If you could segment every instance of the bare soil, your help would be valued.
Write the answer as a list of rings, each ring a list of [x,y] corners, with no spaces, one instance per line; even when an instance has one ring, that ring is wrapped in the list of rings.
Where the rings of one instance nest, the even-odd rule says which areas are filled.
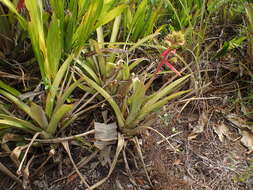
[[[174,104],[173,108],[168,106],[167,110],[156,113],[157,120],[152,127],[166,137],[170,137],[167,141],[159,142],[164,139],[157,132],[148,130],[143,133],[139,138],[144,157],[145,166],[151,179],[152,185],[149,183],[142,165],[134,147],[130,142],[126,154],[131,173],[127,170],[122,157],[120,157],[116,168],[108,181],[97,189],[102,190],[145,190],[147,189],[160,190],[253,190],[253,176],[250,168],[252,164],[252,155],[247,155],[247,149],[238,141],[239,134],[236,128],[224,118],[220,110],[229,106],[222,96],[222,99],[200,101],[192,102],[181,114],[179,110],[183,107],[178,104]],[[60,147],[59,150],[61,157],[58,162],[54,161],[50,161],[47,165],[30,180],[31,185],[30,189],[43,190],[65,190],[70,189],[77,190],[85,189],[76,173],[64,179],[73,169],[72,165],[67,156]],[[87,177],[89,183],[93,184],[105,177],[109,170],[107,166],[101,166],[97,157],[94,157],[90,162],[80,169],[81,173]],[[214,131],[214,127],[221,122],[223,122],[229,127],[231,139],[225,138],[222,143]],[[200,117],[204,111],[208,117],[208,121],[203,131],[194,138],[188,139],[194,127],[198,125]],[[72,146],[71,151],[76,163],[86,156],[90,155],[93,150],[82,149],[76,146]],[[20,189],[12,180],[0,173],[0,189]],[[204,104],[205,110],[196,108],[194,112],[188,108],[196,106],[202,109]],[[38,159],[38,163],[47,158],[42,155]],[[9,164],[7,165],[14,171],[14,167]],[[34,169],[37,166],[35,161]],[[0,158],[2,162],[5,158]],[[31,167],[31,172],[34,171]]]

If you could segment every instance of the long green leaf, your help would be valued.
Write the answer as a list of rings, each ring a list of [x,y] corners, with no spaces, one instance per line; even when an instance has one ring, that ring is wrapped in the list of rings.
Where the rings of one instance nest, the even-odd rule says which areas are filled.
[[[1,88],[15,96],[19,96],[21,93],[17,90],[14,88],[13,88],[2,81],[0,79],[0,88]]]
[[[32,132],[41,132],[42,130],[42,129],[37,127],[33,124],[31,122],[27,121],[11,116],[9,116],[5,114],[0,114],[0,118],[3,120],[13,122],[14,122],[18,125],[14,125],[14,127],[17,126],[21,127],[22,126],[24,130],[34,133]]]
[[[181,21],[179,17],[178,11],[171,2],[171,0],[166,0],[167,3],[172,10],[174,14],[174,16],[175,16],[180,28],[181,29],[182,29],[182,25]]]
[[[73,59],[74,58],[74,54],[71,54],[65,61],[62,65],[57,73],[51,88],[48,94],[46,102],[46,106],[45,111],[48,118],[52,118],[51,117],[53,110],[53,109],[55,102],[55,98],[57,93],[59,89],[59,86],[62,81],[62,80],[65,75],[67,69],[69,65]]]
[[[65,18],[65,22],[66,27],[64,43],[65,44],[65,48],[66,52],[70,52],[72,48],[73,43],[73,36],[75,32],[78,23],[78,19],[77,17],[80,12],[76,10],[78,10],[77,0],[71,0],[68,4],[68,11]],[[85,6],[87,5],[83,5],[81,6]],[[86,3],[88,4],[87,0]],[[84,7],[83,7],[84,9],[86,8]]]
[[[191,91],[192,90],[185,90],[187,91],[182,91],[174,93],[173,94],[168,96],[157,102],[152,105],[151,105],[147,108],[144,109],[142,108],[138,116],[134,122],[133,122],[127,126],[125,127],[129,128],[133,128],[142,120],[150,113],[155,111],[163,106],[169,102],[169,101],[174,99],[182,95]]]
[[[141,31],[141,28],[143,31],[143,25],[145,17],[145,13],[147,9],[148,5],[148,1],[146,0],[142,0],[138,6],[133,18],[130,28],[130,33],[134,34],[133,35],[133,39],[136,40],[137,40],[139,32],[137,31]]]
[[[21,123],[9,120],[1,120],[0,118],[0,129],[2,129],[9,128],[6,126],[10,126],[8,127],[10,128],[14,128],[12,127],[17,128],[23,130],[27,132],[31,132],[30,133],[34,134],[34,131],[32,131],[25,126],[24,127]]]
[[[38,112],[33,109],[26,104],[22,101],[20,100],[16,97],[9,93],[5,91],[0,89],[0,94],[1,94],[7,98],[16,105],[28,115],[36,122],[42,127],[44,126],[42,122],[41,123],[41,119],[42,118],[38,117]],[[38,110],[37,108],[36,110]]]
[[[69,97],[76,88],[80,85],[83,80],[84,79],[78,79],[78,80],[71,84],[70,86],[57,101],[55,109],[57,110],[60,106],[62,106],[67,99],[68,97],[69,99]]]
[[[56,110],[53,114],[51,118],[50,122],[48,126],[47,131],[50,135],[53,135],[55,132],[60,121],[66,114],[68,112],[73,108],[73,105],[67,105],[65,104],[61,106],[60,105],[59,109]]]
[[[127,6],[126,4],[121,4],[123,5],[120,5],[116,7],[107,13],[106,12],[105,16],[101,17],[100,19],[96,25],[95,29],[96,28],[97,28],[105,24],[106,24],[111,21],[115,18],[122,13]]]
[[[48,60],[51,72],[52,72],[52,77],[54,78],[58,70],[59,65],[62,53],[62,43],[63,45],[62,39],[62,35],[61,31],[60,20],[58,19],[57,18],[55,14],[53,14],[51,20],[52,18],[48,31],[47,39],[46,40],[46,44],[48,52]]]
[[[134,79],[133,80],[133,95],[129,98],[131,103],[130,104],[130,111],[126,120],[125,124],[126,126],[133,122],[138,116],[140,110],[143,103],[145,99],[145,86],[143,82],[136,78]]]
[[[48,125],[48,121],[46,117],[45,113],[41,106],[38,105],[34,103],[32,103],[31,108],[30,107],[32,114],[33,112],[33,116],[36,122],[44,129],[46,129]]]
[[[81,22],[75,33],[73,37],[73,45],[78,51],[88,39],[89,35],[90,37],[91,32],[95,30],[95,24],[99,18],[101,11],[103,7],[103,0],[97,0],[93,1],[90,1],[90,5],[86,13],[83,17]]]
[[[97,75],[92,69],[93,68],[90,68],[87,64],[87,62],[81,62],[80,60],[76,59],[75,58],[76,63],[85,70],[90,77],[91,78],[96,82],[96,83],[101,84],[101,80],[99,79]]]
[[[163,89],[159,91],[152,95],[151,99],[148,100],[143,107],[143,110],[147,109],[154,104],[160,99],[169,94],[178,86],[182,84],[190,75],[186,75],[186,76],[180,78],[173,82]]]
[[[50,70],[50,66],[48,60],[48,54],[46,46],[44,31],[43,20],[42,14],[43,12],[42,2],[37,0],[28,0],[30,1],[26,1],[26,7],[29,12],[30,20],[28,24],[28,29],[31,39],[35,55],[39,63],[41,72],[45,83],[50,84],[51,86],[52,71]]]
[[[52,0],[50,0],[50,5],[53,11],[56,15],[57,18],[62,22],[64,22],[64,10],[65,2],[67,1]]]
[[[159,33],[156,33],[149,35],[139,40],[138,41],[138,42],[129,49],[129,52],[134,50],[138,47],[142,45],[144,43],[154,38],[159,35]]]
[[[16,105],[27,114],[32,118],[33,118],[33,117],[30,107],[16,97],[9,93],[5,91],[0,89],[0,94],[1,94],[5,97],[7,98]]]
[[[152,105],[147,109],[146,110],[142,109],[141,113],[144,115],[148,115],[147,114],[160,108],[169,102],[170,100],[175,99],[175,98],[180,96],[191,91],[192,90],[186,90],[184,91],[180,91],[172,94],[160,100]],[[144,116],[140,116],[141,118]]]
[[[121,112],[119,107],[116,102],[115,102],[110,94],[109,94],[95,82],[88,77],[84,74],[82,72],[79,68],[75,67],[76,70],[80,73],[82,78],[86,81],[89,86],[93,88],[99,93],[109,102],[113,109],[116,115],[120,129],[121,128],[124,126],[124,118]]]

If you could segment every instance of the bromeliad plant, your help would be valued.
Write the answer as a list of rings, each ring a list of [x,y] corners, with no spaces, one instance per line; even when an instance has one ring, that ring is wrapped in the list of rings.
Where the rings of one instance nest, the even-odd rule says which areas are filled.
[[[36,59],[38,63],[43,81],[46,88],[46,102],[40,105],[46,104],[44,108],[34,103],[30,105],[22,101],[8,90],[10,88],[2,84],[0,94],[14,103],[22,110],[33,120],[32,124],[16,117],[8,115],[1,115],[3,127],[14,127],[26,130],[30,130],[30,132],[42,132],[44,138],[49,138],[55,135],[56,130],[60,120],[62,120],[63,116],[73,108],[73,105],[65,104],[66,99],[70,96],[73,91],[81,82],[81,79],[72,83],[66,72],[73,59],[79,55],[80,50],[84,47],[85,43],[96,29],[112,20],[122,12],[126,8],[126,4],[114,0],[78,1],[74,0],[66,1],[50,0],[51,10],[46,12],[43,8],[42,1],[33,0],[21,1],[22,5],[18,4],[16,10],[16,5],[9,0],[0,0],[0,2],[9,8],[10,12],[14,14],[19,22],[23,30],[27,30],[29,34]],[[67,82],[69,88],[64,91],[60,88],[64,78]],[[27,13],[26,17],[22,16],[18,10],[27,8]]]
[[[130,52],[126,51],[120,52],[121,49],[113,49],[99,48],[99,44],[93,41],[95,51],[93,57],[94,58],[88,58],[76,60],[76,65],[74,69],[78,76],[86,82],[86,86],[81,86],[83,90],[91,92],[93,91],[98,93],[103,96],[113,109],[117,119],[118,126],[121,132],[132,135],[138,132],[140,128],[140,124],[147,115],[157,110],[172,100],[190,91],[189,90],[177,91],[184,83],[188,79],[190,75],[187,75],[176,80],[167,86],[166,86],[155,92],[151,92],[148,96],[149,88],[156,77],[160,72],[163,65],[166,65],[179,75],[181,74],[168,62],[168,54],[170,53],[175,54],[175,49],[169,49],[183,44],[184,40],[181,33],[174,33],[169,35],[167,40],[170,46],[170,48],[164,51],[161,56],[161,63],[159,63],[154,73],[150,75],[146,70],[137,75],[133,71],[133,69],[146,59],[141,58],[133,59],[136,61],[132,61],[124,54],[129,53],[139,46],[129,47]],[[117,56],[104,56],[104,50],[110,51],[114,51]],[[145,37],[147,38],[139,41],[144,42],[151,38]],[[153,34],[153,36],[158,34]]]
[[[44,11],[42,1],[34,0],[25,0],[23,5],[18,5],[18,10],[11,0],[0,0],[16,17],[22,29],[28,32],[32,45],[35,57],[38,63],[45,89],[44,94],[46,100],[40,102],[35,100],[26,101],[21,98],[22,94],[0,80],[0,95],[3,100],[0,104],[0,131],[9,130],[15,134],[16,129],[32,134],[35,138],[39,137],[46,139],[58,136],[58,132],[63,130],[67,127],[84,111],[79,109],[93,100],[91,99],[86,102],[85,98],[75,103],[66,103],[68,99],[76,88],[79,87],[100,100],[108,102],[113,109],[116,116],[119,129],[123,133],[133,135],[141,128],[140,124],[148,114],[155,111],[177,97],[189,91],[177,91],[190,75],[180,78],[150,95],[149,88],[154,79],[150,73],[144,71],[138,75],[133,74],[133,69],[146,59],[127,56],[143,43],[152,39],[157,33],[145,36],[153,31],[153,25],[158,17],[159,11],[151,12],[149,1],[145,0],[139,3],[137,8],[128,9],[127,17],[123,12],[128,6],[125,1],[109,0],[90,0],[78,1],[74,0],[66,1],[50,0],[50,10]],[[127,50],[121,49],[115,43],[120,35],[120,25],[122,17],[130,19],[126,27],[130,41],[139,41]],[[114,20],[109,45],[105,48],[105,40],[108,36],[104,37],[103,28],[107,29],[111,26],[102,27],[107,23]],[[85,44],[96,30],[98,42],[91,40],[89,42],[90,48],[84,48]],[[20,111],[12,112],[8,102],[12,102]],[[166,60],[169,51],[163,54],[162,64],[170,65]],[[88,50],[95,51],[94,55],[90,56]],[[27,9],[22,15],[18,12],[22,9]],[[105,57],[104,52],[109,52],[109,56]],[[84,58],[80,57],[80,52],[84,54]],[[152,75],[157,75],[160,69]],[[148,18],[142,22],[143,17]],[[76,65],[71,67],[72,62]],[[145,25],[145,32],[142,31]]]
[[[22,130],[25,137],[32,133],[33,138],[42,138],[47,139],[59,136],[59,132],[67,128],[74,120],[69,121],[70,114],[74,113],[75,118],[85,110],[79,110],[92,101],[92,98],[86,102],[87,98],[84,98],[74,103],[67,103],[67,99],[71,96],[74,90],[82,83],[83,79],[72,81],[72,76],[69,70],[71,63],[73,63],[73,59],[78,57],[80,52],[84,48],[85,43],[97,28],[111,21],[123,11],[128,5],[115,0],[78,1],[74,0],[66,1],[50,0],[50,10],[44,11],[42,1],[34,0],[18,1],[23,4],[15,5],[9,0],[0,0],[2,4],[9,8],[10,13],[14,14],[19,22],[21,28],[28,33],[32,44],[34,55],[38,64],[44,85],[46,90],[42,90],[45,97],[45,101],[26,101],[21,98],[22,94],[6,84],[0,81],[0,94],[2,100],[0,104],[0,136],[4,137],[8,132],[13,133]],[[19,166],[19,172],[22,167],[22,162],[26,159],[26,155],[33,140],[25,147],[26,152]],[[10,106],[9,101],[17,107],[13,113],[9,108]],[[6,145],[4,140],[0,137],[2,146]],[[22,15],[18,12],[25,9]],[[27,139],[21,143],[27,144]],[[5,150],[10,151],[7,146]],[[16,157],[19,160],[21,156]]]
[[[117,119],[119,130],[126,134],[134,135],[134,134],[138,133],[141,128],[140,123],[149,114],[157,110],[166,104],[170,101],[190,91],[188,90],[180,91],[178,92],[177,90],[186,80],[191,75],[187,75],[183,77],[178,79],[167,86],[163,88],[158,91],[151,94],[152,95],[147,95],[148,87],[149,83],[145,84],[142,77],[133,76],[127,81],[123,81],[118,81],[118,95],[122,98],[117,100],[100,86],[77,68],[76,69],[81,78],[85,80],[90,87],[93,88],[98,92],[106,99],[113,109],[115,113]],[[125,84],[123,87],[119,85],[120,82],[124,82]]]
[[[1,109],[0,120],[0,129],[12,128],[16,128],[22,130],[31,134],[40,133],[41,138],[51,138],[56,134],[57,128],[61,126],[60,122],[74,106],[73,104],[66,104],[65,102],[80,81],[75,82],[67,88],[61,87],[61,90],[57,90],[60,88],[60,83],[63,79],[66,74],[67,68],[73,57],[71,55],[63,64],[60,69],[56,75],[55,79],[51,88],[48,94],[48,100],[45,110],[42,105],[39,105],[34,102],[24,102],[21,98],[21,93],[17,91],[8,85],[1,82],[0,88],[0,94],[8,100],[13,103],[29,117],[29,119],[24,119],[19,115],[9,112],[6,107],[6,103],[1,102],[0,111]]]
[[[15,14],[22,28],[28,31],[32,44],[35,56],[39,65],[40,70],[43,81],[48,88],[50,88],[58,71],[63,59],[66,57],[65,54],[73,53],[78,56],[79,51],[84,47],[85,43],[96,29],[97,28],[111,21],[123,11],[127,6],[127,4],[111,0],[107,1],[103,0],[89,1],[78,1],[74,0],[66,1],[50,0],[50,11],[44,11],[43,8],[42,1],[32,0],[22,1],[28,12],[27,19],[20,14],[13,3],[9,0],[0,0],[0,2],[7,6],[12,13]]]

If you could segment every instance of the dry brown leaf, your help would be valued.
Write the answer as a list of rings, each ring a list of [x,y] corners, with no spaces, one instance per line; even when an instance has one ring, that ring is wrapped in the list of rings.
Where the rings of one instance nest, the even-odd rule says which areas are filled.
[[[101,150],[99,156],[98,154],[98,158],[102,166],[104,166],[108,163],[110,166],[111,164],[111,157],[110,159],[111,151],[111,146],[107,146]]]
[[[135,181],[137,184],[142,186],[145,185],[145,180],[141,177],[135,177],[135,179],[134,177]]]
[[[208,114],[207,116],[206,112],[203,112],[199,118],[198,123],[193,129],[191,133],[188,137],[188,140],[192,140],[196,138],[198,135],[204,131],[204,127],[207,125],[208,121]]]
[[[23,137],[22,136],[10,133],[7,133],[3,135],[2,140],[0,143],[1,143],[1,147],[4,151],[9,152],[11,152],[11,149],[10,149],[8,144],[7,143],[11,141],[22,141]]]
[[[247,130],[240,130],[240,134],[242,135],[241,142],[243,145],[247,147],[249,151],[248,152],[248,153],[252,153],[253,151],[253,133]]]
[[[95,135],[96,143],[95,141],[94,145],[101,150],[105,147],[112,143],[113,141],[117,140],[117,124],[115,123],[107,124],[103,123],[99,123],[95,122],[94,124],[95,128]]]
[[[30,180],[29,179],[30,174],[29,169],[32,162],[34,158],[34,156],[32,156],[32,158],[28,161],[26,166],[22,172],[23,179],[22,177],[23,182],[22,185],[24,189],[28,189],[29,187]]]
[[[246,120],[242,118],[235,114],[228,114],[226,117],[227,119],[237,127],[241,129],[244,128],[249,129],[249,130],[253,131],[253,126],[248,124]]]
[[[11,160],[18,166],[20,165],[20,161],[19,158],[22,151],[28,147],[28,145],[23,145],[25,146],[18,146],[13,150],[12,151],[10,155]]]
[[[218,136],[220,141],[222,142],[224,141],[224,137],[227,137],[229,140],[229,130],[227,126],[222,122],[222,123],[215,126],[214,125],[214,130],[215,132]]]
[[[8,142],[11,141],[17,141],[22,140],[22,137],[19,135],[14,134],[10,133],[8,133],[4,134],[4,136],[2,138],[2,142],[3,144]]]
[[[183,162],[179,159],[178,159],[174,161],[173,165],[179,165]]]
[[[118,140],[116,152],[114,155],[113,161],[110,167],[110,169],[106,177],[99,181],[95,184],[90,187],[90,189],[95,189],[101,185],[105,182],[107,181],[107,180],[110,176],[115,167],[118,160],[119,155],[123,148],[125,143],[124,137],[122,135],[118,134]],[[86,190],[88,190],[87,188]]]

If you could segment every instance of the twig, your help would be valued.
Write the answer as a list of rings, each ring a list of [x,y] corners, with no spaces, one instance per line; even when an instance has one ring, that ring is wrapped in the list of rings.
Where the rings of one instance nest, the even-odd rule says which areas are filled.
[[[24,162],[27,156],[29,150],[31,146],[34,142],[37,137],[42,133],[40,132],[39,132],[35,134],[31,140],[31,141],[28,146],[21,162],[17,171],[17,174],[20,175],[21,175],[21,170]]]
[[[83,166],[89,162],[96,156],[99,151],[98,150],[94,152],[89,156],[84,158],[76,164],[78,168],[79,169],[83,167]],[[76,171],[74,170],[71,172],[66,176],[58,179],[52,182],[52,183],[56,183],[60,181],[68,178],[74,174],[75,174]]]
[[[177,152],[176,148],[171,144],[165,136],[155,129],[151,127],[146,127],[146,128],[151,130],[155,132],[161,136],[164,140],[165,141],[167,142],[174,151],[175,152]]]
[[[195,97],[193,97],[191,98],[177,101],[177,103],[190,101],[197,100],[206,100],[219,99],[223,99],[220,97],[197,97],[199,98]]]
[[[123,152],[123,157],[125,165],[125,166],[127,173],[128,176],[130,181],[131,181],[133,185],[137,186],[137,184],[136,184],[133,176],[128,163],[126,153],[126,147],[127,143],[125,143],[124,146],[124,148],[122,152]]]
[[[182,131],[179,132],[174,134],[169,136],[170,137],[167,137],[164,139],[157,142],[158,145],[165,141],[167,141],[167,140],[180,134],[184,132]]]
[[[96,133],[95,132],[94,128],[93,130],[91,130],[87,132],[80,134],[67,137],[59,138],[51,139],[47,139],[43,140],[41,139],[33,140],[36,142],[44,143],[48,144],[49,143],[61,143],[65,141],[69,141],[80,137],[86,136],[92,134]],[[25,139],[28,140],[32,140],[30,139]]]
[[[12,179],[20,185],[22,186],[22,181],[15,175],[7,168],[0,162],[0,171],[12,178]]]
[[[140,157],[141,161],[142,164],[147,178],[151,186],[152,188],[153,186],[153,184],[152,183],[149,175],[144,161],[143,154],[142,154],[140,145],[136,136],[134,139],[135,146],[136,144],[137,151]]]
[[[87,182],[86,181],[84,177],[79,170],[74,162],[74,161],[71,155],[68,142],[64,141],[63,143],[62,141],[62,144],[68,155],[70,159],[70,160],[74,167],[77,173],[81,179],[82,182],[87,186],[89,190],[91,190],[91,188]]]

